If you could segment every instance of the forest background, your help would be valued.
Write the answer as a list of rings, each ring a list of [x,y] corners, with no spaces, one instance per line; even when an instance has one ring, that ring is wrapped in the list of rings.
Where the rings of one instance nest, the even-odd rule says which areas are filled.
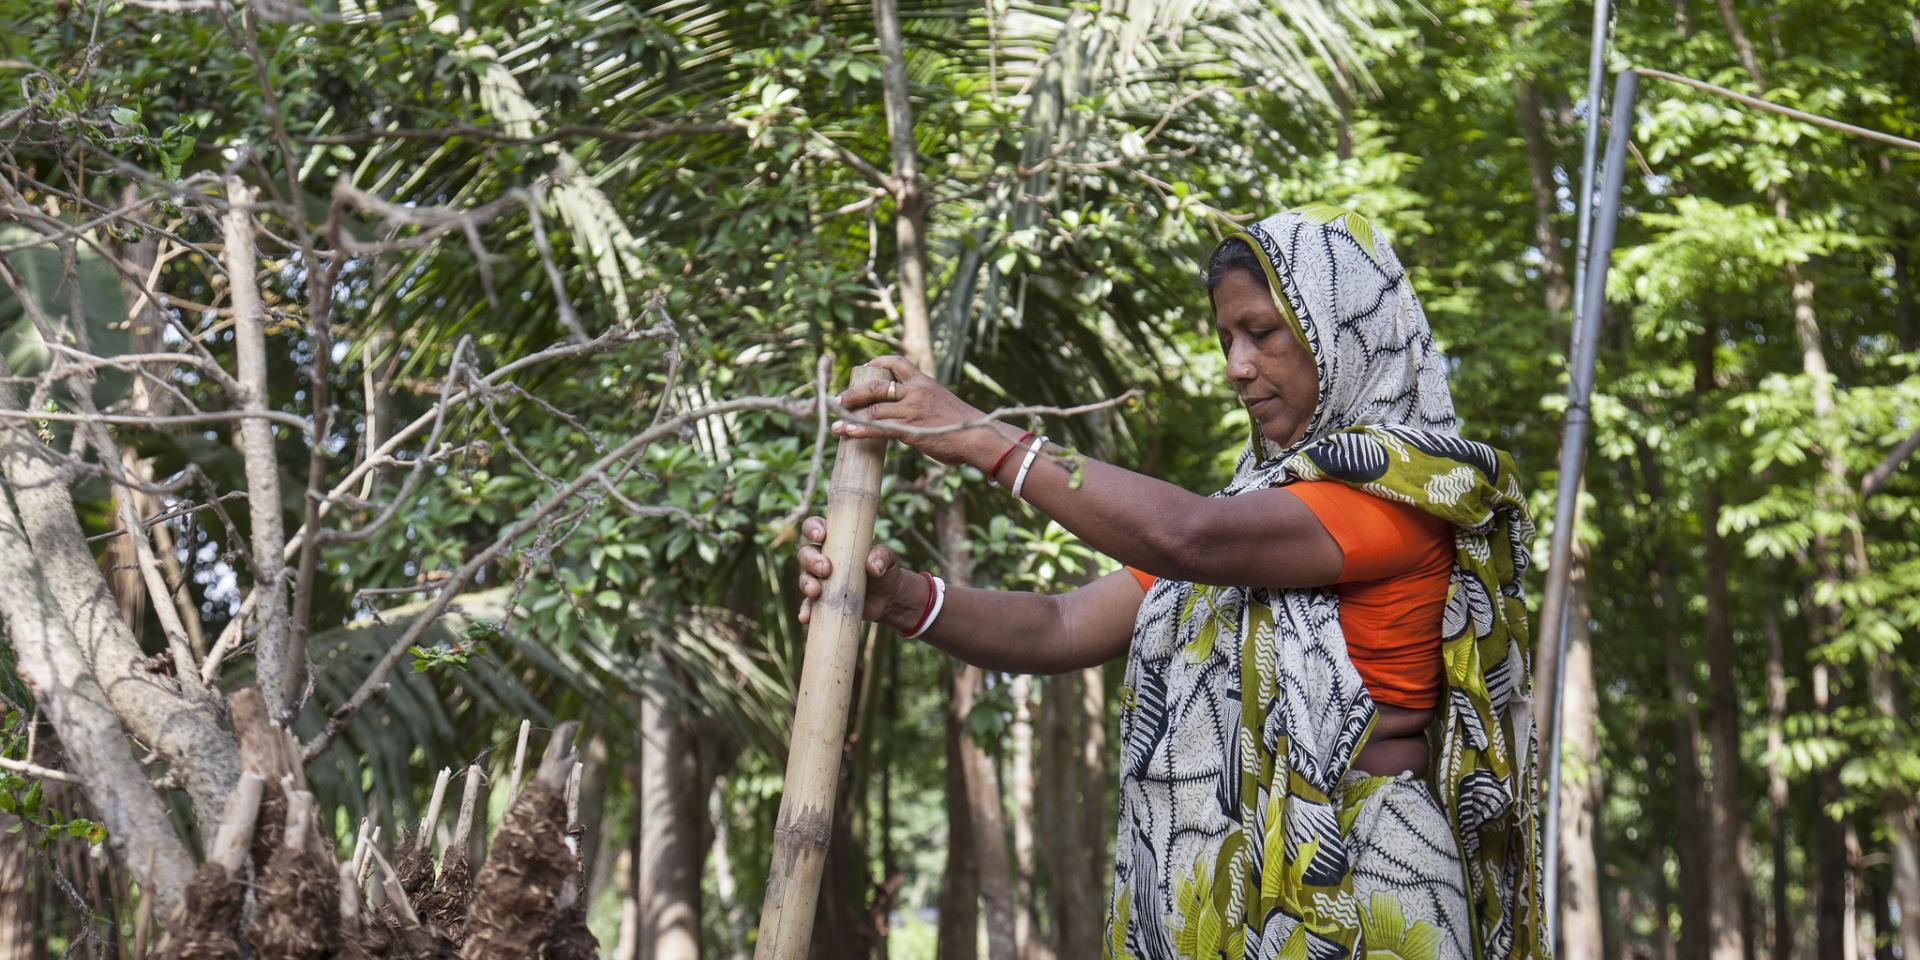
[[[72,455],[72,512],[156,676],[208,675],[208,703],[253,680],[280,685],[338,844],[351,847],[361,816],[392,825],[418,816],[439,767],[506,770],[516,727],[582,720],[589,924],[612,957],[747,956],[769,860],[799,651],[793,521],[821,507],[817,398],[867,357],[901,351],[981,407],[1125,403],[1043,423],[1080,451],[1206,492],[1223,483],[1245,434],[1211,332],[1200,259],[1229,224],[1317,200],[1355,210],[1394,240],[1448,357],[1465,434],[1510,450],[1529,478],[1544,558],[1563,411],[1589,6],[1552,0],[1199,0],[1090,3],[800,0],[506,3],[28,2],[0,2],[0,313],[9,435]],[[1920,156],[1644,80],[1602,337],[1567,669],[1563,957],[1920,957],[1915,691],[1920,602],[1920,472],[1903,465],[1920,435],[1920,328],[1913,287]],[[877,630],[864,643],[816,956],[1088,958],[1100,951],[1112,824],[1118,669],[1032,679],[984,673]],[[1852,1],[1632,0],[1618,9],[1609,67],[1654,66],[1909,138],[1920,132],[1920,4]],[[0,956],[138,955],[153,916],[98,793],[58,777],[73,747],[11,668],[0,677]],[[969,471],[892,453],[877,538],[950,579],[1010,589],[1064,590],[1112,567]],[[365,481],[328,516],[344,533],[261,564],[260,468],[241,423],[266,423],[283,519],[321,529],[315,491]],[[222,217],[255,218],[262,395],[242,403],[206,365],[247,365],[247,327]],[[190,775],[122,715],[189,851],[205,844]],[[221,648],[252,584],[286,577],[294,592]],[[77,390],[63,359],[74,344],[113,361]],[[9,595],[54,574],[37,541],[33,564],[7,566]],[[421,417],[433,423],[375,464],[368,455]],[[156,546],[114,535],[130,503]],[[392,648],[405,660],[360,696],[376,658]],[[7,660],[35,642],[10,612]],[[23,516],[31,506],[12,464],[7,487]]]

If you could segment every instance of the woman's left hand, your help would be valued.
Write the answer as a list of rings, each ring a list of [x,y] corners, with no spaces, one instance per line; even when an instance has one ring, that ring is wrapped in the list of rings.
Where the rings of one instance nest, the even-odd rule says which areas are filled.
[[[870,361],[868,365],[888,370],[893,379],[871,381],[848,389],[838,399],[848,410],[868,419],[918,428],[934,428],[980,420],[985,415],[973,405],[966,403],[902,356],[884,356]],[[998,443],[991,426],[937,433],[913,433],[837,420],[832,427],[834,435],[853,438],[895,438],[932,458],[950,465],[973,462],[982,446]]]

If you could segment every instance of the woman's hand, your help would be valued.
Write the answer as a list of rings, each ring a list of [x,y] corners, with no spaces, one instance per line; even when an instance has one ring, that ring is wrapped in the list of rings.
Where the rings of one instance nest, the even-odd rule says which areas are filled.
[[[891,372],[893,380],[876,380],[849,389],[838,398],[847,409],[869,419],[899,423],[914,428],[943,427],[983,419],[983,412],[962,400],[901,356],[884,356],[867,364]],[[856,438],[895,438],[936,460],[951,465],[970,463],[984,467],[1018,434],[1016,430],[1003,439],[993,425],[940,433],[910,433],[838,420],[832,428],[835,435]]]
[[[863,621],[878,622],[902,631],[913,628],[925,607],[927,588],[925,579],[901,566],[895,553],[885,546],[875,545],[867,555],[867,586],[862,617]],[[824,518],[813,516],[805,519],[801,525],[802,543],[798,555],[800,570],[799,586],[803,597],[799,611],[799,621],[804,624],[810,623],[813,603],[823,594],[826,581],[832,571],[832,564],[819,545],[824,544],[827,528]]]

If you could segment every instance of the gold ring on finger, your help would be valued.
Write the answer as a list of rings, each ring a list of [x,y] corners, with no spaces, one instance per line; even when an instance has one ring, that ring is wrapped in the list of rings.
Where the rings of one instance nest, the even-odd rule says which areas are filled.
[[[887,398],[890,402],[898,399],[898,381],[889,381]]]

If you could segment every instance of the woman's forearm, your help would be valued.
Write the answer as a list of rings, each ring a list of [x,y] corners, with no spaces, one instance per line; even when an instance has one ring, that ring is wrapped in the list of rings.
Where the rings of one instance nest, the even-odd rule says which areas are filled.
[[[1045,448],[1032,459],[1020,496],[1095,549],[1121,562],[1162,578],[1220,585],[1287,587],[1324,585],[1335,581],[1344,563],[1340,548],[1308,506],[1287,490],[1260,490],[1236,497],[1208,498],[1160,480],[1084,456],[1077,458],[1078,480],[1074,479],[1075,460],[1054,458],[1065,451]],[[1017,437],[1012,428],[995,424],[996,437],[982,437],[969,447],[969,461],[987,471]],[[1000,464],[994,479],[1011,489],[1028,454],[1024,447]]]
[[[1055,674],[1103,663],[1126,651],[1127,627],[1105,624],[1112,616],[1087,617],[1085,587],[1062,596],[1001,589],[950,588],[938,618],[919,640],[957,659],[1011,674]],[[901,601],[881,618],[881,625],[903,633],[917,626],[927,607],[925,578],[918,578],[921,588],[903,592]],[[1131,625],[1131,614],[1122,619]]]
[[[1079,488],[1074,490],[1071,470],[1048,455],[1061,453],[1060,448],[1048,446],[1035,456],[1022,486],[1022,497],[1096,550],[1120,562],[1162,577],[1197,579],[1188,567],[1190,537],[1182,531],[1189,520],[1209,506],[1209,499],[1170,483],[1091,458],[1081,458]],[[994,424],[992,438],[983,438],[970,450],[969,461],[986,472],[1021,433],[1007,424]],[[1026,444],[1002,461],[993,479],[1010,490],[1027,455]]]

